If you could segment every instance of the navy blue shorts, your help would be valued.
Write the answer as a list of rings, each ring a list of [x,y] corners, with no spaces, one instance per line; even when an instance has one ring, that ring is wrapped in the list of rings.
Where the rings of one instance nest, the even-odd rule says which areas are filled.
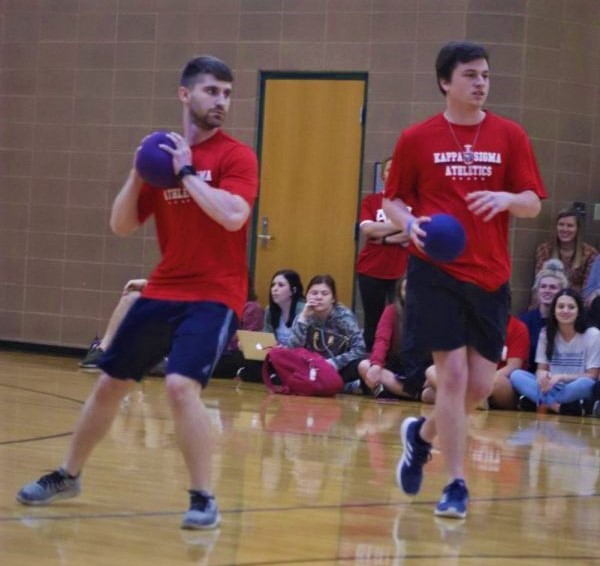
[[[132,307],[122,322],[109,348],[100,360],[99,367],[113,378],[141,380],[144,374],[166,356],[168,356],[167,373],[176,373],[198,381],[205,387],[221,355],[237,328],[238,322],[235,313],[226,306],[220,303],[205,301],[187,302],[140,298]]]
[[[495,291],[489,292],[474,284],[458,280],[435,266],[411,255],[407,273],[406,317],[406,332],[413,333],[409,340],[417,349],[429,351],[450,351],[466,346],[472,347],[485,358],[493,362],[499,362],[505,341],[510,303],[510,290],[508,282]]]

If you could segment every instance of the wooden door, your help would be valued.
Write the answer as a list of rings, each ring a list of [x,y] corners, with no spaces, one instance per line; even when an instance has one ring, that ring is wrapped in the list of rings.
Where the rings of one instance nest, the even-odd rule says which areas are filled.
[[[254,235],[255,283],[262,304],[268,304],[268,287],[273,273],[279,269],[290,268],[299,272],[305,285],[313,275],[328,273],[336,279],[339,301],[352,306],[356,247],[355,226],[360,190],[363,132],[363,113],[366,89],[366,77],[355,74],[349,78],[314,77],[281,78],[270,73],[262,82],[261,112],[259,151],[261,165],[260,196],[255,217]]]

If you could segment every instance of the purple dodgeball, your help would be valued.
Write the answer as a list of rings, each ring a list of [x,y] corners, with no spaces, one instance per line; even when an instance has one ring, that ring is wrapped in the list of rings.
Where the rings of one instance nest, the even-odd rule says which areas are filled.
[[[156,131],[144,139],[138,151],[135,162],[135,166],[138,172],[145,182],[154,187],[159,188],[169,188],[179,186],[179,182],[174,172],[172,156],[167,152],[159,147],[159,144],[168,145],[174,148],[175,144],[167,137],[167,133],[162,131]]]

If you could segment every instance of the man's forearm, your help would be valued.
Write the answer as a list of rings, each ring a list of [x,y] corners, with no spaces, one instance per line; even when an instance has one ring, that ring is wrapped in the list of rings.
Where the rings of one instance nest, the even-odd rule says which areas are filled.
[[[541,209],[541,202],[539,196],[531,190],[527,190],[520,193],[512,194],[512,202],[509,207],[509,212],[514,216],[518,218],[533,218],[537,216]]]
[[[405,231],[408,223],[413,217],[410,211],[404,202],[400,199],[396,199],[392,200],[385,198],[383,200],[383,207],[386,215],[391,222],[401,230]]]
[[[140,225],[138,214],[138,200],[143,181],[133,168],[128,177],[113,203],[110,220],[110,226],[113,232],[120,236],[124,236],[128,235],[137,229]]]
[[[241,197],[219,188],[212,187],[197,176],[191,175],[183,177],[183,184],[192,198],[204,211],[210,217],[229,231],[237,231],[245,224],[250,214],[250,207],[246,201]]]

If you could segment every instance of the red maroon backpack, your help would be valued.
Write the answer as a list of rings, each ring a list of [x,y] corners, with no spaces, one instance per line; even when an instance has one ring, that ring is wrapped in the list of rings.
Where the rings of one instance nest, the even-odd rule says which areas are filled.
[[[276,393],[294,395],[332,397],[343,390],[343,380],[334,367],[321,356],[304,348],[293,348],[277,347],[270,350],[267,354],[262,367],[262,377],[267,388]]]

